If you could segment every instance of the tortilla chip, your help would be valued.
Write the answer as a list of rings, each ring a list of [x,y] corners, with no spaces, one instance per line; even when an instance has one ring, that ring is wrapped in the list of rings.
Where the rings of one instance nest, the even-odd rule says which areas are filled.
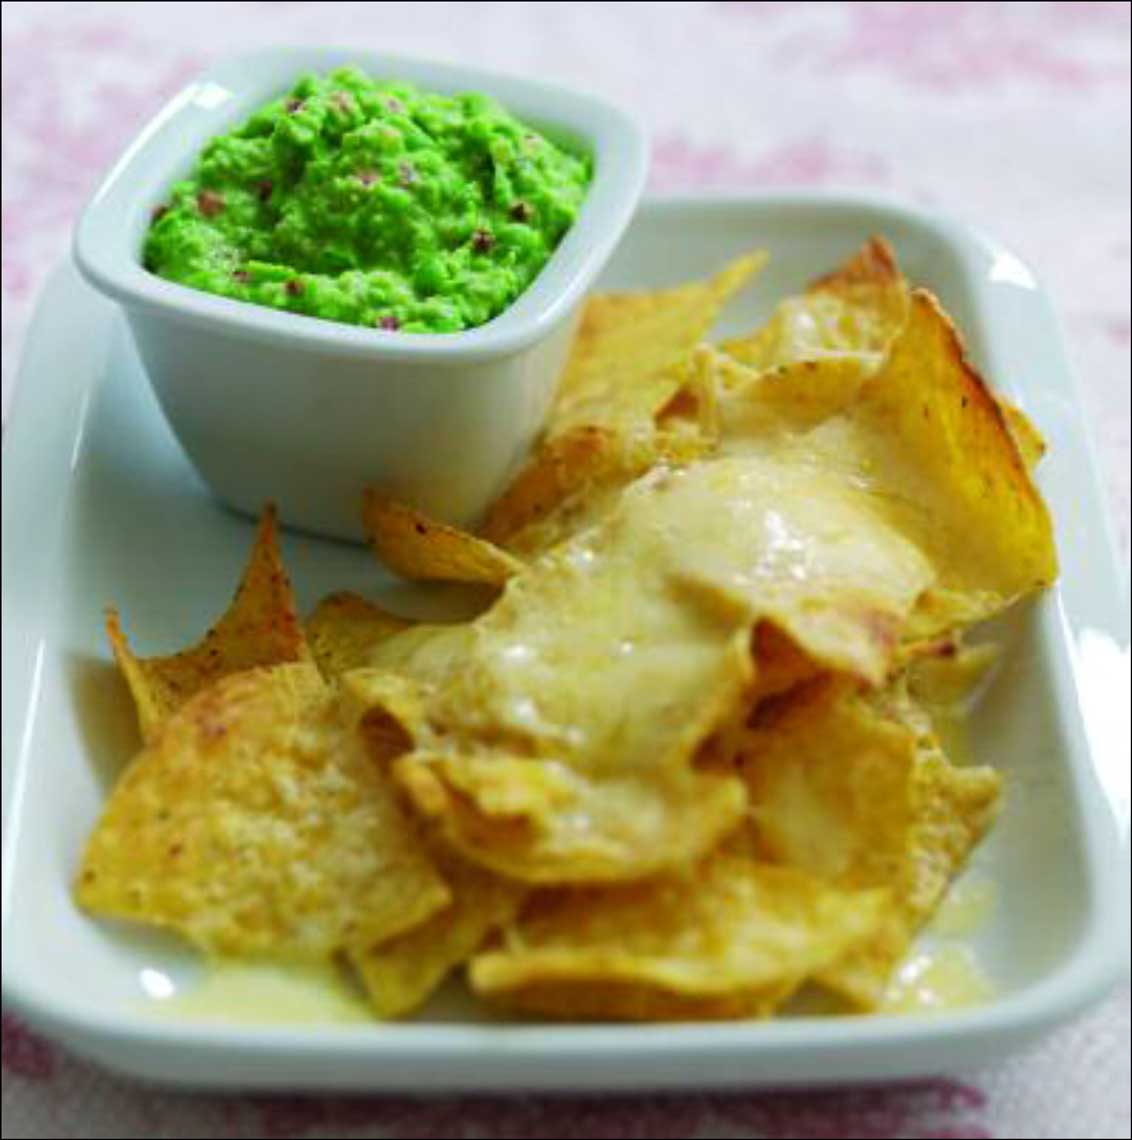
[[[483,944],[487,937],[513,918],[526,892],[518,883],[493,875],[448,853],[436,857],[453,898],[450,904],[415,928],[369,949],[352,952],[349,959],[357,970],[377,1016],[388,1019],[406,1015],[424,1003],[456,967],[467,961]]]
[[[1000,657],[999,647],[992,642],[965,646],[952,638],[933,652],[922,652],[908,667],[906,677],[908,692],[915,702],[929,709],[947,710],[961,708],[986,679]]]
[[[896,264],[892,250],[883,239],[873,237],[840,268],[814,282],[803,295],[788,298],[777,307],[769,322],[751,336],[729,340],[721,346],[727,354],[759,371],[807,360],[858,356],[867,363],[876,361],[905,322],[908,288]]]
[[[370,542],[378,558],[395,573],[410,580],[433,580],[478,583],[501,586],[522,568],[522,563],[503,550],[480,538],[451,526],[433,520],[414,509],[380,494],[372,489],[367,489],[364,502],[363,521]]]
[[[760,622],[752,636],[752,655],[756,665],[756,680],[752,700],[752,708],[763,700],[788,692],[813,677],[820,670],[816,663],[800,649],[796,643],[771,622]]]
[[[741,757],[741,769],[749,785],[758,851],[765,859],[805,870],[844,889],[888,888],[894,901],[885,923],[872,939],[843,961],[822,968],[818,980],[867,1009],[878,1005],[892,968],[904,954],[914,933],[936,908],[950,881],[994,818],[1001,779],[991,768],[954,768],[942,754],[923,714],[896,690],[868,698],[837,682],[822,678],[761,708]]]
[[[359,730],[368,741],[372,756],[385,766],[397,756],[413,748],[413,737],[409,726],[419,723],[426,711],[426,690],[415,680],[395,672],[370,667],[351,671],[341,676],[340,688],[344,714]]]
[[[592,518],[591,499],[624,485],[659,462],[690,459],[710,449],[711,440],[692,431],[674,430],[672,401],[688,384],[685,361],[716,319],[724,303],[766,262],[765,254],[755,252],[733,262],[712,279],[654,292],[596,295],[588,301],[541,445],[497,501],[489,508],[479,533],[486,539],[528,552],[542,551],[576,530],[581,515]],[[667,430],[657,430],[667,413]]]
[[[758,252],[736,259],[711,279],[653,292],[596,295],[587,302],[573,349],[564,372],[547,427],[548,439],[582,426],[612,427],[626,434],[650,422],[680,386],[676,368],[708,332],[726,301],[765,264],[766,254]]]
[[[589,887],[538,893],[505,935],[502,947],[473,957],[468,976],[476,993],[521,1009],[553,1016],[602,1020],[766,1016],[810,976],[861,944],[876,929],[884,899],[882,892],[843,892],[824,886],[806,873],[757,863],[744,856],[721,851],[682,875],[612,888]]]
[[[226,675],[260,666],[307,660],[309,655],[292,590],[277,545],[275,506],[268,504],[260,520],[253,549],[234,598],[227,611],[197,645],[173,655],[147,658],[135,656],[122,630],[117,610],[107,610],[106,630],[114,655],[134,698],[143,740],[151,741],[162,723],[191,697]]]
[[[753,448],[762,453],[778,449],[830,421],[851,413],[867,380],[877,367],[876,363],[864,364],[860,357],[848,356],[796,362],[758,372],[730,361],[721,354],[704,357],[704,366],[717,372],[719,442],[722,453],[742,453]]]
[[[449,893],[396,800],[390,783],[311,662],[244,671],[216,682],[177,710],[121,777],[88,843],[76,885],[77,901],[92,913],[174,929],[210,953],[301,958],[323,957],[345,947],[371,945],[420,924],[449,901]]]
[[[1047,449],[1047,444],[1039,429],[1019,407],[1002,395],[996,394],[995,399],[1020,455],[1029,470],[1033,470],[1043,457]]]
[[[917,289],[910,294],[908,319],[879,367],[856,377],[843,361],[811,361],[764,373],[720,396],[721,450],[724,454],[773,455],[785,463],[817,467],[868,493],[887,523],[915,544],[931,563],[935,577],[918,602],[904,635],[908,641],[929,640],[993,615],[1018,598],[1049,584],[1057,573],[1051,520],[993,396],[968,362],[953,326],[930,294]]]
[[[887,361],[863,390],[859,416],[875,437],[893,441],[887,479],[894,487],[903,475],[905,493],[916,501],[900,504],[901,520],[938,565],[940,595],[958,594],[974,605],[974,614],[961,604],[954,607],[963,622],[991,616],[1018,598],[1049,585],[1058,574],[1051,519],[993,395],[967,359],[957,331],[930,292],[913,291],[908,324],[894,342]],[[937,628],[949,625],[946,606],[929,624]]]
[[[506,543],[510,537],[549,512],[569,495],[596,481],[615,462],[619,452],[619,441],[610,430],[592,426],[583,426],[566,432],[542,445],[495,502],[489,507],[479,531],[486,540],[496,543]]]
[[[431,683],[449,674],[471,649],[475,636],[475,625],[470,622],[449,623],[419,623],[380,643],[371,652],[368,664],[370,668],[395,672],[418,682]]]
[[[499,499],[489,508],[480,534],[524,558],[532,558],[588,526],[595,525],[615,507],[622,488],[657,465],[686,463],[708,454],[715,440],[696,432],[666,430],[627,436],[599,427],[579,427],[544,443]]]
[[[741,782],[731,775],[686,768],[636,776],[582,779],[561,763],[501,754],[452,758],[418,750],[394,762],[394,775],[418,811],[436,824],[443,840],[472,862],[530,884],[601,882],[638,878],[692,862],[717,845],[744,818],[746,799]]]
[[[336,592],[322,599],[305,623],[305,633],[310,650],[325,678],[331,680],[349,671],[366,665],[373,650],[383,641],[410,627],[412,623],[388,613],[359,595],[348,592]]]

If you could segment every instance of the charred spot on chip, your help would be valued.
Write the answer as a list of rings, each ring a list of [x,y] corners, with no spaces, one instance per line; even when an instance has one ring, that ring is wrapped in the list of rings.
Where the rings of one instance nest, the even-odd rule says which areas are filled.
[[[203,189],[197,195],[196,201],[200,213],[207,218],[214,218],[224,211],[226,203],[223,195],[216,191],[209,189]]]

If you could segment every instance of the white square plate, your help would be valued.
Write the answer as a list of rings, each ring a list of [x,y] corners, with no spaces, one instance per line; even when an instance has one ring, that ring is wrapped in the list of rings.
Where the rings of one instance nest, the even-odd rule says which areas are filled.
[[[602,282],[612,287],[655,286],[708,272],[742,249],[766,245],[774,259],[755,289],[732,305],[723,332],[752,327],[779,297],[835,264],[872,232],[889,237],[911,279],[935,289],[963,327],[977,363],[1033,416],[1052,445],[1040,477],[1057,522],[1063,573],[1059,587],[1009,624],[1007,659],[971,726],[975,756],[1006,771],[1008,786],[1004,815],[977,854],[974,873],[994,881],[998,902],[972,941],[997,993],[981,1007],[930,1016],[794,1017],[768,1022],[650,1026],[542,1025],[495,1021],[449,997],[438,1000],[412,1023],[221,1024],[156,1015],[144,987],[155,975],[181,981],[194,969],[164,940],[96,924],[73,907],[68,888],[80,847],[116,773],[137,742],[128,699],[111,666],[101,629],[103,605],[120,604],[144,651],[166,651],[195,637],[225,604],[249,545],[251,525],[211,501],[161,418],[118,314],[65,267],[51,280],[28,340],[3,462],[4,999],[45,1030],[105,1065],[145,1077],[204,1086],[366,1089],[662,1088],[896,1077],[976,1063],[1018,1046],[1102,996],[1126,960],[1129,618],[1081,418],[1050,308],[1026,267],[1009,252],[954,225],[873,199],[792,195],[767,198],[670,200],[643,207]],[[304,607],[331,589],[394,590],[363,549],[287,533],[283,549]]]

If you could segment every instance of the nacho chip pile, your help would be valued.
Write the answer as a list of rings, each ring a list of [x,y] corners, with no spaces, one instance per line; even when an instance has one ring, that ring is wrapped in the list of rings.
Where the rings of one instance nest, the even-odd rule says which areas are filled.
[[[138,658],[111,611],[107,632],[136,703],[145,747],[124,772],[88,844],[76,881],[77,901],[93,913],[168,927],[213,955],[338,960],[360,980],[379,1018],[410,1014],[454,971],[483,999],[533,1015],[592,1020],[769,1017],[802,988],[824,990],[849,1009],[878,1009],[897,965],[994,818],[1001,790],[997,773],[949,760],[933,724],[982,680],[994,654],[965,640],[970,628],[1049,585],[1057,574],[1052,526],[1030,473],[1045,447],[1035,427],[984,384],[936,297],[905,282],[886,243],[876,238],[801,295],[783,300],[760,329],[717,345],[705,340],[721,308],[766,259],[753,253],[708,280],[657,292],[591,297],[542,440],[472,535],[371,491],[362,512],[377,556],[404,578],[483,583],[499,592],[478,618],[450,626],[409,622],[354,594],[332,594],[300,623],[267,511],[233,606],[200,644],[173,656]]]

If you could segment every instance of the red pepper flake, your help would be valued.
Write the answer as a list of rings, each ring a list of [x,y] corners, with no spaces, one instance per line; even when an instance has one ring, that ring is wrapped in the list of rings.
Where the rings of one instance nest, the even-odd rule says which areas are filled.
[[[270,199],[273,191],[273,181],[266,179],[257,183],[256,188],[257,197],[262,201],[266,201]]]
[[[155,223],[169,213],[169,207],[164,204],[156,205],[151,212],[151,220]]]
[[[225,210],[225,201],[223,195],[213,190],[205,189],[198,193],[196,201],[201,214],[208,218],[215,217]]]
[[[305,286],[303,281],[299,279],[289,279],[285,284],[285,290],[288,295],[294,297],[302,295],[305,290]]]
[[[534,215],[534,211],[530,204],[524,201],[517,201],[511,208],[509,212],[511,218],[516,221],[524,223],[531,221]]]
[[[398,173],[400,184],[406,187],[418,182],[418,175],[416,170],[409,162],[401,162],[398,167]]]
[[[233,280],[242,284],[251,281],[251,276],[248,271],[241,269],[236,269],[231,275]],[[218,655],[218,651],[212,649],[210,653]]]
[[[367,187],[379,181],[379,174],[375,171],[370,169],[366,169],[357,172],[356,176],[358,180],[362,185]]]
[[[493,234],[486,230],[482,229],[477,229],[472,236],[472,246],[474,251],[481,253],[489,252],[495,246],[495,238]]]
[[[304,101],[296,98],[289,98],[285,104],[285,109],[288,114],[294,114],[301,110],[304,106]]]
[[[398,318],[390,313],[379,318],[376,323],[378,328],[388,331],[396,331],[400,329],[400,322]]]

